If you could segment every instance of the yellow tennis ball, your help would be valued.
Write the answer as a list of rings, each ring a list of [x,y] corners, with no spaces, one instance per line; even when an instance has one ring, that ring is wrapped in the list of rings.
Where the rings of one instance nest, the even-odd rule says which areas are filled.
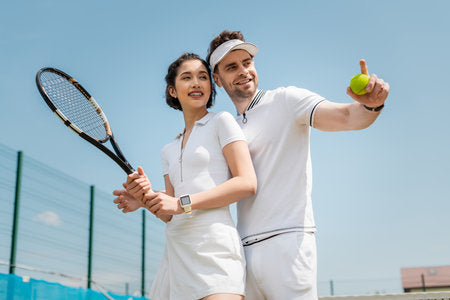
[[[367,75],[363,74],[358,74],[354,76],[353,76],[350,82],[350,87],[353,92],[358,95],[362,95],[367,93],[366,92],[365,88],[367,85],[370,79],[371,78]]]

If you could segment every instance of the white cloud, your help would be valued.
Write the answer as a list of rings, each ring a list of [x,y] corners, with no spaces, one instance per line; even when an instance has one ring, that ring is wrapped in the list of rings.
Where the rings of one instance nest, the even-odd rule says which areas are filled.
[[[33,217],[33,221],[39,222],[44,224],[48,226],[58,227],[59,226],[63,223],[62,222],[59,216],[55,212],[51,211],[46,211],[36,215]]]

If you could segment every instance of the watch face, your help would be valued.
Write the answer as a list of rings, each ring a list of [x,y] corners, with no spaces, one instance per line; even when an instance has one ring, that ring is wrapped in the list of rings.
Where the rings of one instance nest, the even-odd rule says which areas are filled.
[[[180,202],[182,206],[186,205],[190,205],[191,203],[190,199],[188,195],[180,197]]]

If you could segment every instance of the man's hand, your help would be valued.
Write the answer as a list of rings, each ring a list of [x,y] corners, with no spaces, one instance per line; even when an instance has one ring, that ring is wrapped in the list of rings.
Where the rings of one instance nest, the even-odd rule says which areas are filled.
[[[349,86],[347,89],[347,94],[352,97],[355,101],[372,108],[378,107],[384,104],[388,95],[389,91],[389,84],[382,79],[377,77],[375,74],[371,74],[369,82],[365,89],[367,93],[363,95],[358,95],[353,92]],[[361,72],[363,74],[369,75],[367,66],[365,60],[361,58],[360,62]]]
[[[113,193],[116,197],[113,202],[118,205],[116,207],[124,213],[132,212],[144,206],[142,202],[141,201],[136,199],[130,194],[125,190],[114,190]]]

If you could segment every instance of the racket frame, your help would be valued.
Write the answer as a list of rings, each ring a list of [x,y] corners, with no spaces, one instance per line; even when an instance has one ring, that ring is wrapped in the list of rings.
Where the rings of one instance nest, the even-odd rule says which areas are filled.
[[[126,159],[120,149],[115,139],[105,114],[95,100],[74,78],[62,71],[55,68],[47,67],[39,70],[36,75],[36,84],[39,91],[44,100],[49,107],[64,124],[81,137],[96,147],[107,155],[123,169],[128,175],[136,171],[134,169]],[[73,123],[58,109],[49,96],[42,85],[40,78],[42,73],[49,72],[54,73],[64,78],[74,86],[77,90],[81,92],[93,107],[102,120],[107,134],[106,138],[101,140],[93,137],[87,134]],[[115,153],[103,144],[109,140]]]

